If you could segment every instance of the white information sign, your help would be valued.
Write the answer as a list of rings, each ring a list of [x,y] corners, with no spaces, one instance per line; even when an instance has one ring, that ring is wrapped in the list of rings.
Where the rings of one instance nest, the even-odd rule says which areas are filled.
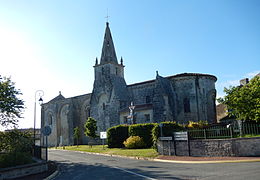
[[[107,139],[107,132],[100,132],[100,139]]]
[[[187,140],[188,140],[188,133],[186,132],[174,132],[174,140],[178,141]]]

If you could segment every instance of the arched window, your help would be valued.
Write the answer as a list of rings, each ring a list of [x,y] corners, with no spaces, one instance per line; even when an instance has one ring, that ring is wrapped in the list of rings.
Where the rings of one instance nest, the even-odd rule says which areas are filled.
[[[105,110],[105,103],[103,103],[103,110]]]

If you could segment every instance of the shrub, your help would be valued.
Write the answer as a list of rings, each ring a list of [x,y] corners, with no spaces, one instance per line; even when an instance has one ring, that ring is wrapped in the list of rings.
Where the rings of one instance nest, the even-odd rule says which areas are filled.
[[[162,122],[163,126],[162,128],[163,134],[163,136],[173,136],[173,133],[176,132],[185,130],[185,127],[175,122]]]
[[[122,143],[124,144],[126,148],[131,149],[137,149],[144,148],[145,146],[145,144],[142,138],[138,136],[129,136],[131,137],[127,138],[127,140]]]
[[[30,154],[31,153],[21,152],[11,152],[13,153],[0,154],[0,168],[4,168],[9,167],[20,165],[31,163],[33,162],[32,157]]]
[[[84,126],[85,128],[85,132],[84,132],[86,136],[90,137],[91,138],[95,138],[99,136],[96,134],[97,128],[97,122],[94,118],[90,117],[89,116]]]
[[[151,146],[155,149],[157,149],[157,141],[160,135],[160,128],[158,124],[155,124],[153,129],[152,130],[152,139],[153,145]]]
[[[21,132],[17,130],[13,130],[11,131],[5,132],[1,132],[0,135],[0,152],[4,152],[8,153],[15,152],[31,152],[32,147],[33,143],[33,139],[31,138],[31,134],[28,132]]]
[[[185,127],[175,122],[162,122],[163,126],[162,127],[163,135],[161,136],[171,136],[175,135],[172,133],[185,130]],[[159,124],[155,124],[153,130],[152,128],[152,133],[153,147],[156,148],[157,141],[158,139],[161,135]]]
[[[130,126],[126,125],[120,125],[112,127],[107,130],[107,139],[108,147],[111,148],[119,148],[124,147],[124,146],[123,142],[129,137],[128,132],[128,127]]]
[[[29,132],[21,132],[17,130],[11,130],[13,131],[4,132],[0,132],[0,168],[2,168],[31,163],[32,161],[31,153],[33,142],[31,135]]]
[[[186,126],[187,128],[192,129],[198,129],[207,128],[208,127],[208,123],[204,121],[195,122],[189,121],[189,122]]]
[[[148,148],[152,147],[153,143],[152,136],[152,130],[155,125],[155,123],[148,123],[146,124],[136,124],[129,126],[129,136],[138,136],[142,138],[145,144],[145,147]]]

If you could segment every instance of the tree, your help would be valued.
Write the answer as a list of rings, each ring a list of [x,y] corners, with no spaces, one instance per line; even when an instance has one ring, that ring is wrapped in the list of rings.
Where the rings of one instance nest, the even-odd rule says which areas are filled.
[[[224,88],[224,92],[226,93],[226,97],[225,95],[224,98],[219,98],[218,100],[219,102],[227,105],[229,115],[234,116],[239,120],[249,120],[260,121],[260,77],[257,76],[255,77],[249,81],[249,83],[243,86]]]
[[[78,148],[78,143],[80,135],[79,128],[80,127],[75,127],[74,130],[74,140],[75,138],[77,142],[77,146]]]
[[[88,118],[85,124],[85,135],[89,137],[94,138],[98,137],[96,134],[97,128],[97,124],[96,126],[97,121],[93,118],[92,117],[88,117]]]
[[[18,119],[19,118],[21,118],[22,109],[24,109],[24,104],[23,100],[19,99],[18,95],[22,95],[22,94],[19,89],[18,91],[15,87],[15,83],[10,80],[12,79],[4,77],[2,78],[0,75],[0,124],[3,126],[13,125],[13,126],[17,125]]]

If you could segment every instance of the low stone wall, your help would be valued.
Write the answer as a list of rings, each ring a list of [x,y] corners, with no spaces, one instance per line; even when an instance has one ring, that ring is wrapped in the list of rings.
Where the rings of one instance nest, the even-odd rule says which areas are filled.
[[[208,139],[194,140],[190,140],[188,145],[187,141],[164,141],[158,140],[157,147],[158,145],[158,150],[159,154],[163,155],[167,155],[188,156],[190,153],[190,156],[246,156],[260,156],[260,137],[255,137],[257,138],[245,138],[223,139]]]
[[[0,169],[0,180],[9,179],[11,179],[25,176],[39,173],[44,172],[48,170],[48,167],[46,162],[38,162],[36,163],[29,164],[25,165],[22,165],[14,167]]]

